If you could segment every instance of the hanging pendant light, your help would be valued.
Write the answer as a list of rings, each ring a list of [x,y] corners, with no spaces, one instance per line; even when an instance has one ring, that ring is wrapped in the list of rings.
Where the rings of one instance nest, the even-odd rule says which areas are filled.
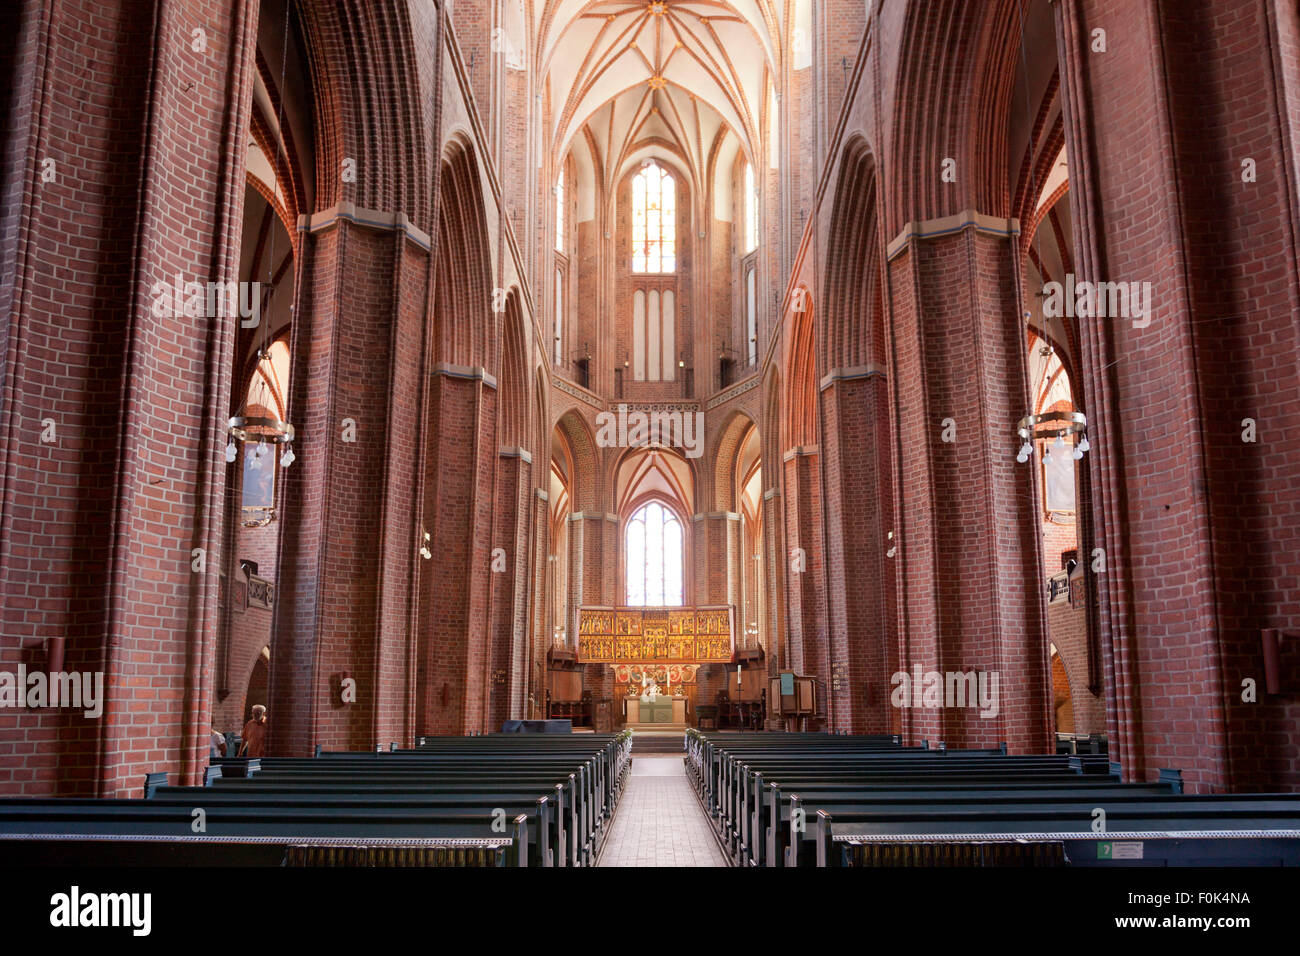
[[[1080,412],[1047,412],[1042,414],[1025,416],[1017,424],[1017,434],[1023,440],[1016,457],[1017,462],[1024,464],[1034,455],[1034,442],[1038,440],[1053,439],[1044,452],[1043,464],[1051,464],[1054,455],[1064,455],[1070,450],[1064,438],[1071,435],[1080,435],[1080,440],[1070,455],[1077,461],[1091,448],[1084,432],[1087,423],[1086,416]]]
[[[296,459],[289,447],[296,434],[292,425],[273,417],[248,414],[250,403],[265,408],[273,407],[275,402],[271,397],[265,383],[275,378],[268,348],[260,348],[257,353],[258,363],[253,377],[259,386],[255,393],[250,391],[251,403],[247,398],[239,413],[228,420],[227,429],[229,440],[225,453],[226,461],[232,464],[238,455],[236,442],[255,445],[251,467],[259,468],[271,453],[269,445],[286,445],[285,451],[281,456],[281,466],[288,467]]]
[[[252,407],[263,409],[276,407],[277,403],[271,396],[266,384],[274,378],[268,348],[260,348],[257,354],[259,360],[253,376],[258,387],[250,390],[239,413],[229,419],[227,425],[228,441],[224,456],[227,463],[232,465],[238,458],[240,445],[245,446],[246,464],[251,471],[260,471],[269,465],[273,468],[275,463],[274,446],[284,446],[279,458],[280,467],[287,468],[297,459],[291,447],[295,434],[293,425],[267,415],[248,414]],[[244,506],[242,524],[246,527],[263,527],[275,518],[274,501],[271,505]]]

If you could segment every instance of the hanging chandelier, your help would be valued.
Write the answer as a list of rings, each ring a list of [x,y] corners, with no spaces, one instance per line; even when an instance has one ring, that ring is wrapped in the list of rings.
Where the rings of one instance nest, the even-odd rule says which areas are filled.
[[[225,461],[232,464],[239,454],[236,442],[254,445],[249,467],[255,471],[269,463],[272,452],[270,446],[284,445],[279,461],[282,467],[290,467],[296,458],[291,446],[296,432],[291,424],[272,417],[247,415],[247,401],[240,414],[230,417],[227,424],[229,439],[225,452]],[[259,371],[263,362],[269,366],[269,361],[264,350],[259,349]]]
[[[1029,415],[1017,422],[1017,434],[1023,440],[1016,457],[1017,462],[1024,463],[1035,454],[1035,440],[1055,439],[1045,451],[1043,458],[1044,464],[1051,464],[1055,455],[1063,455],[1068,452],[1074,460],[1079,460],[1091,447],[1085,433],[1087,419],[1082,412],[1048,412],[1037,415]],[[1080,435],[1079,440],[1071,447],[1067,445],[1065,440],[1068,435]]]
[[[295,433],[292,425],[275,417],[249,414],[250,407],[275,408],[278,404],[271,395],[268,383],[274,373],[268,349],[262,346],[257,353],[257,365],[254,372],[255,388],[249,390],[238,413],[227,421],[228,444],[225,449],[225,461],[232,464],[238,459],[240,445],[246,446],[247,468],[256,471],[274,467],[274,447],[283,446],[279,459],[280,467],[289,468],[296,458],[292,448]],[[244,506],[244,527],[263,527],[275,518],[274,497],[274,477],[271,481],[272,495],[270,505],[252,507]]]

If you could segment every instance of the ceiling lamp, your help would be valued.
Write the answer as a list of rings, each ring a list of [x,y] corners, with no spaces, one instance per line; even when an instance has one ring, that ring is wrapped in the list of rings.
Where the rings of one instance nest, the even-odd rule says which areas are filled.
[[[228,442],[225,451],[226,463],[234,463],[239,455],[236,442],[253,446],[248,467],[256,470],[271,464],[272,446],[284,445],[279,461],[282,467],[288,468],[296,458],[291,447],[295,435],[293,425],[272,417],[247,414],[250,403],[265,408],[274,408],[276,404],[266,385],[274,374],[268,348],[258,348],[258,363],[254,376],[257,386],[255,391],[250,391],[239,413],[229,419],[227,424]]]
[[[1026,416],[1017,423],[1017,434],[1023,440],[1016,457],[1017,462],[1024,463],[1034,455],[1034,442],[1038,440],[1055,439],[1044,452],[1043,464],[1051,464],[1055,457],[1069,453],[1074,460],[1079,460],[1091,448],[1084,431],[1086,427],[1086,416],[1080,412],[1047,412],[1042,414]],[[1068,435],[1079,435],[1079,440],[1071,451],[1065,440]]]

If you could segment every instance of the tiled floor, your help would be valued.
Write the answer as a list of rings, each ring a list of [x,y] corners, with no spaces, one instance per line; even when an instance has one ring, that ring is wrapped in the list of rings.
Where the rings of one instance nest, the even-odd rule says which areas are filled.
[[[728,864],[714,837],[713,832],[686,777],[683,758],[634,757],[630,781],[621,797],[613,824],[599,863],[602,867],[637,866],[724,867]]]

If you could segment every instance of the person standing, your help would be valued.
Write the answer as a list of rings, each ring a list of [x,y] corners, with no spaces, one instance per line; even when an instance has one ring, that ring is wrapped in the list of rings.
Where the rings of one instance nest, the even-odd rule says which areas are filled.
[[[252,716],[243,729],[243,743],[240,750],[239,756],[246,756],[251,758],[264,756],[267,727],[267,710],[265,705],[257,704],[252,707]]]

